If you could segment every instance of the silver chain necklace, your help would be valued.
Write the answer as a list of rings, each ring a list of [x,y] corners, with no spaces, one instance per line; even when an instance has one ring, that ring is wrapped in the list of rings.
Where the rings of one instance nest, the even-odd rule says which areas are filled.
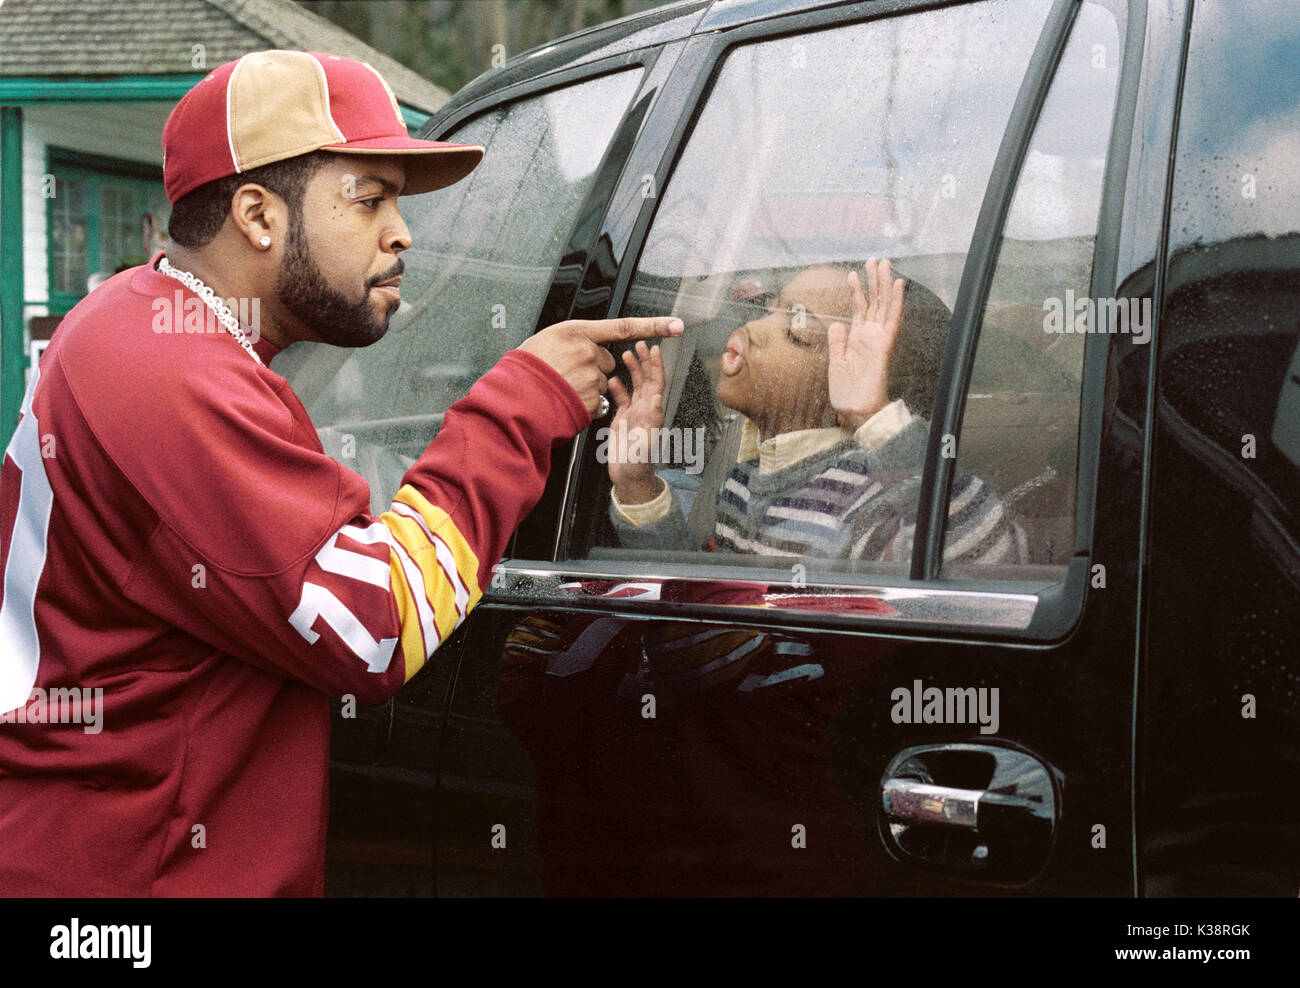
[[[247,336],[241,329],[237,318],[211,288],[191,273],[174,267],[164,255],[159,261],[158,270],[163,273],[179,281],[191,289],[216,316],[223,326],[259,365],[265,365]]]

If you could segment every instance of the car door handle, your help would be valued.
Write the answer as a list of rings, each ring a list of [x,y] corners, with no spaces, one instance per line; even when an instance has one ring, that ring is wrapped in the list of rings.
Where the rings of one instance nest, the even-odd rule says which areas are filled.
[[[984,792],[928,784],[911,779],[895,778],[886,780],[882,789],[884,811],[893,819],[961,827],[978,831],[979,801]]]
[[[954,743],[909,747],[892,759],[881,781],[880,835],[894,857],[995,884],[1024,884],[1042,870],[1051,852],[1059,807],[1057,774],[1035,757],[1020,750],[997,745]]]
[[[932,785],[909,779],[896,778],[887,780],[882,788],[884,809],[893,819],[953,826],[979,831],[981,819],[987,824],[993,816],[1001,818],[1021,812],[1037,817],[1041,815],[1037,806],[1027,798],[984,790],[974,790]]]

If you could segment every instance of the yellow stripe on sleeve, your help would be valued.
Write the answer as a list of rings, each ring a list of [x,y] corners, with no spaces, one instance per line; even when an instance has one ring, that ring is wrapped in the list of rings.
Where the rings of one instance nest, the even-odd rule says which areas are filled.
[[[457,606],[458,598],[464,605],[469,593],[458,585],[460,577],[450,578],[439,559],[437,543],[430,538],[418,521],[397,511],[384,513],[382,519],[398,544],[414,562],[422,578],[424,596],[432,610],[436,639],[433,645],[450,635],[463,615]],[[450,559],[450,550],[444,547],[441,552]]]
[[[423,583],[422,592],[433,610],[437,641],[427,642],[430,651],[451,633],[482,596],[477,580],[478,560],[474,552],[446,512],[431,503],[409,484],[399,491],[392,510],[381,515],[380,519],[418,570]]]
[[[407,485],[402,487],[396,495],[395,502],[406,505],[419,514],[428,535],[439,538],[449,547],[455,560],[455,567],[469,593],[469,606],[475,604],[482,595],[478,582],[479,561],[474,551],[446,512],[431,503],[414,487]]]
[[[402,561],[397,558],[401,550],[394,548],[390,564],[392,576],[391,584],[395,594],[400,622],[400,643],[404,659],[404,685],[425,665],[428,653],[438,642],[434,641],[426,645],[419,608]]]

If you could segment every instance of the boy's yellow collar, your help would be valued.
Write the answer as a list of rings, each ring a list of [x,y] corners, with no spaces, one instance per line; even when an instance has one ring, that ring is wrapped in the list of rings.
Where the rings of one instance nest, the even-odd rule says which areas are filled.
[[[782,469],[844,441],[852,435],[864,449],[871,450],[894,435],[909,423],[912,417],[902,399],[897,399],[878,412],[854,433],[839,427],[816,428],[783,433],[761,441],[758,426],[751,420],[745,418],[736,462],[746,462],[758,458],[760,475]]]

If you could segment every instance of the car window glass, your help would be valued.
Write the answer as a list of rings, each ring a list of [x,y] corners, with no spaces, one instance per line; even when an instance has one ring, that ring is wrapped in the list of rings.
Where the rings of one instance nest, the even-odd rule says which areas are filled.
[[[1149,494],[1145,497],[1146,583],[1141,725],[1136,738],[1143,770],[1134,779],[1146,822],[1139,852],[1145,894],[1165,896],[1289,896],[1296,885],[1295,867],[1280,867],[1294,838],[1291,791],[1277,781],[1294,777],[1300,705],[1296,620],[1300,612],[1300,76],[1300,9],[1294,4],[1201,4],[1192,12],[1169,199],[1168,238],[1153,384]],[[1195,766],[1195,771],[1169,771],[1166,766]]]
[[[480,115],[442,139],[485,146],[485,158],[469,177],[445,189],[401,199],[402,214],[413,236],[413,246],[401,255],[406,267],[401,289],[403,301],[384,338],[368,348],[352,350],[302,343],[282,371],[301,396],[320,433],[326,452],[363,475],[371,486],[373,511],[382,511],[396,494],[402,475],[437,432],[443,412],[503,355],[534,331],[556,263],[599,164],[639,81],[640,69],[608,75],[525,99]]]
[[[1295,580],[1300,580],[1300,343],[1300,285],[1296,261],[1300,251],[1300,83],[1293,68],[1300,51],[1300,23],[1291,7],[1262,5],[1229,10],[1199,6],[1193,22],[1174,172],[1166,297],[1161,326],[1157,416],[1172,445],[1161,450],[1189,501],[1182,523],[1193,529],[1208,509],[1222,526],[1240,525],[1240,539],[1222,554],[1200,546],[1201,558],[1222,559],[1258,545]],[[1250,504],[1248,520],[1235,506],[1227,512],[1215,498],[1219,489],[1239,491]],[[1238,74],[1239,64],[1259,66],[1259,77]]]
[[[985,575],[981,560],[1005,556],[979,550],[982,540],[1022,538],[1021,562],[1051,566],[1059,579],[1073,548],[1078,423],[1084,344],[1089,332],[1124,330],[1142,343],[1151,339],[1151,299],[1091,300],[1090,285],[1103,178],[1119,74],[1121,30],[1111,11],[1088,2],[1081,7],[1033,133],[1012,200],[984,313],[963,417],[952,497],[958,511],[950,511],[944,550],[945,575]],[[986,496],[981,483],[998,492],[1011,526],[999,530],[994,517],[954,538],[953,527]]]
[[[623,310],[632,316],[673,312],[687,324],[682,339],[664,343],[663,429],[638,441],[617,427],[594,446],[601,467],[584,473],[594,489],[581,491],[571,550],[578,559],[716,550],[741,565],[769,562],[789,568],[791,556],[824,560],[830,567],[906,571],[930,416],[944,339],[980,205],[1013,103],[1049,5],[1037,0],[1009,0],[933,10],[747,44],[729,52],[663,194]],[[889,369],[887,404],[866,436],[839,429],[828,399],[828,326],[850,315],[847,275],[870,257],[889,258],[908,282],[903,329]],[[612,510],[607,460],[653,459],[669,511],[648,516],[644,499]]]

